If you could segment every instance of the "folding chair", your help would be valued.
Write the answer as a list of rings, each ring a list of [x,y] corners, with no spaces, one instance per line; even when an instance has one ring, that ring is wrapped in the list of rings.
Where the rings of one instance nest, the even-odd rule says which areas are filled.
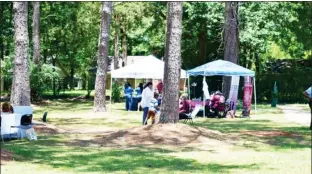
[[[190,121],[191,125],[194,125],[193,120],[196,116],[200,110],[200,106],[198,105],[196,105],[192,112],[184,115],[188,116],[187,117],[184,121],[184,123],[188,123],[186,122]]]

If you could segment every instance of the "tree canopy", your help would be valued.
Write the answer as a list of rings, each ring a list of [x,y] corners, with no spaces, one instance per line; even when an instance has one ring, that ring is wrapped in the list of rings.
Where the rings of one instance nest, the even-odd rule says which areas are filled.
[[[238,63],[242,66],[257,70],[258,73],[264,71],[263,67],[267,61],[283,58],[294,59],[305,59],[311,56],[311,46],[312,24],[311,10],[312,6],[310,2],[239,2],[238,14],[239,36],[239,58]],[[45,64],[55,65],[62,71],[61,75],[72,89],[74,79],[79,78],[87,81],[89,69],[96,66],[96,62],[101,14],[101,2],[40,2],[40,61]],[[153,54],[159,58],[163,58],[165,49],[166,15],[167,7],[165,2],[114,2],[110,36],[109,55],[114,56],[114,38],[116,31],[120,35],[118,49],[121,55],[124,44],[126,47],[126,55],[148,55]],[[189,69],[218,58],[222,60],[224,48],[222,37],[224,18],[224,2],[183,2],[182,41],[182,68]],[[14,53],[13,40],[14,30],[13,23],[12,2],[0,2],[0,28],[0,55],[2,60],[9,61]],[[28,22],[30,48],[32,47],[32,22]],[[28,14],[29,21],[32,21],[33,8],[30,4]],[[30,49],[30,58],[33,59],[33,51]],[[122,42],[124,37],[127,42]]]

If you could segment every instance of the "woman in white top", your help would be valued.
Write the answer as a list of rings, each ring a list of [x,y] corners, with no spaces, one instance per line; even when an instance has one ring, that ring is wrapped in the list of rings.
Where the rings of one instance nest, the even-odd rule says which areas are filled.
[[[154,95],[153,88],[152,90],[153,86],[152,82],[148,82],[145,86],[142,93],[142,98],[141,103],[143,110],[143,124],[144,126],[144,122],[147,116],[151,100],[153,99]]]
[[[312,130],[312,85],[311,87],[307,89],[304,93],[304,96],[309,100],[309,104],[311,112],[311,119],[310,126],[310,130]]]

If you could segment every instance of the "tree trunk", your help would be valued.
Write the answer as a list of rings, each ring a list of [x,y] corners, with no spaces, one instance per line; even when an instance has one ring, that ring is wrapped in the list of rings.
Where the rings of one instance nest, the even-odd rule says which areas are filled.
[[[247,67],[247,69],[251,69],[253,61],[253,55],[252,50],[249,50],[248,58],[249,56],[248,60]]]
[[[33,60],[35,64],[37,64],[39,63],[40,55],[40,32],[39,28],[40,24],[40,2],[33,2],[33,31],[32,35],[33,39]]]
[[[70,90],[73,90],[74,88],[74,72],[75,66],[73,60],[70,64],[70,70],[71,68],[70,73]]]
[[[240,65],[246,68],[247,66],[247,48],[244,48],[242,51],[243,53],[241,62],[243,63],[240,63]]]
[[[181,45],[182,23],[182,2],[168,2],[167,25],[166,42],[165,55],[164,59],[165,63],[164,72],[164,79],[163,100],[161,110],[160,123],[177,123],[179,120],[178,106],[179,94],[180,75],[181,65]]]
[[[113,65],[111,65],[115,70],[119,68],[118,66],[119,56],[119,31],[118,20],[118,16],[116,16],[115,19],[116,24],[115,29],[114,44],[114,56]]]
[[[108,59],[109,39],[110,27],[112,8],[112,2],[103,2],[102,13],[101,23],[100,34],[101,35],[99,43],[99,49],[97,63],[97,70],[95,86],[94,108],[94,112],[105,112],[106,110],[106,76]]]
[[[123,67],[127,65],[127,40],[126,31],[126,27],[125,25],[127,24],[124,24],[122,28],[123,32],[122,45],[122,59],[123,63],[122,65]]]
[[[260,63],[259,54],[255,52],[254,54],[255,60],[256,73],[257,75],[260,74]]]
[[[30,95],[29,72],[29,55],[28,50],[29,48],[27,20],[28,16],[28,2],[13,2],[14,20],[14,70],[12,87],[11,96],[11,101],[12,105],[23,106],[30,106]]]
[[[207,31],[205,30],[203,31],[201,31],[198,36],[199,50],[199,56],[198,65],[202,65],[202,64],[206,63],[206,55],[207,49],[206,51],[207,45]]]
[[[239,47],[238,28],[238,2],[225,2],[225,10],[224,15],[225,19],[224,30],[224,44],[225,48],[224,49],[224,60],[226,60],[234,63],[237,64],[238,58]],[[223,77],[223,81],[222,90],[226,98],[228,98],[230,89],[231,81],[231,77]]]

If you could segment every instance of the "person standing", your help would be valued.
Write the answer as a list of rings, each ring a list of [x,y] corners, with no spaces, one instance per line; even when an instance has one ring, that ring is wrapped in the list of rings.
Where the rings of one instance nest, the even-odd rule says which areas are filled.
[[[126,99],[126,110],[129,111],[131,110],[132,102],[132,93],[134,92],[133,88],[132,88],[130,83],[128,81],[125,85],[124,91],[124,95]]]
[[[159,80],[159,82],[156,87],[159,95],[158,101],[158,105],[161,105],[162,95],[163,88],[163,84],[162,80]]]
[[[148,82],[145,86],[142,93],[142,98],[141,105],[143,109],[143,120],[142,122],[144,126],[144,122],[147,116],[149,109],[150,103],[154,96],[153,87],[153,86],[152,82]]]
[[[305,91],[304,92],[304,96],[309,100],[309,104],[311,112],[311,119],[310,126],[310,130],[312,130],[312,86],[310,87]]]
[[[156,87],[158,91],[158,94],[161,94],[163,89],[163,84],[162,80],[159,80],[159,81]]]

